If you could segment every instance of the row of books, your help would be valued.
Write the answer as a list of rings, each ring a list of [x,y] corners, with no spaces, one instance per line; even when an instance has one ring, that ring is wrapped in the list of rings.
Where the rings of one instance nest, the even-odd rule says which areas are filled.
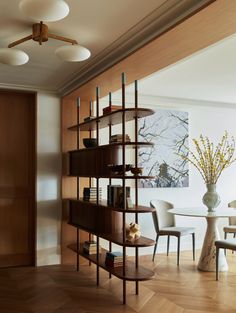
[[[106,254],[105,263],[107,266],[112,267],[118,267],[123,266],[123,256],[121,252],[107,252]],[[83,252],[88,255],[96,254],[97,252],[97,242],[95,241],[85,241],[83,244]],[[101,253],[101,248],[99,245],[99,253]]]
[[[83,192],[83,200],[86,201],[96,201],[97,199],[97,188],[95,187],[84,187]],[[99,200],[101,200],[102,196],[102,189],[103,188],[99,187]]]
[[[106,253],[105,264],[110,267],[114,267],[114,268],[123,266],[123,256],[121,252],[108,252]],[[85,241],[83,244],[83,252],[88,255],[96,254],[97,252],[97,242],[95,241]],[[101,253],[101,248],[99,245],[99,253]]]
[[[107,202],[108,206],[123,208],[124,207],[124,203],[123,188],[121,185],[108,185],[107,188]],[[84,187],[83,194],[83,201],[97,202],[97,188],[95,187]],[[130,187],[126,185],[126,205],[129,209],[133,207],[132,199],[131,201],[130,194]],[[99,187],[99,201],[103,200],[102,199],[102,189],[103,188]]]
[[[112,135],[110,139],[110,143],[119,143],[123,141],[123,135],[121,134],[115,134],[117,135]],[[130,138],[128,134],[126,134],[125,137],[125,142],[130,142]]]
[[[120,208],[124,207],[124,203],[123,188],[121,185],[108,185],[107,188],[107,203],[109,206],[116,207],[120,207]],[[130,187],[127,186],[126,189],[126,200],[129,199],[130,199]]]
[[[105,264],[110,267],[114,267],[114,268],[123,266],[123,254],[120,252],[107,252],[106,255]]]
[[[83,244],[83,251],[84,253],[89,255],[96,254],[97,252],[97,242],[95,241],[85,241]],[[101,253],[101,248],[99,245],[99,253]]]

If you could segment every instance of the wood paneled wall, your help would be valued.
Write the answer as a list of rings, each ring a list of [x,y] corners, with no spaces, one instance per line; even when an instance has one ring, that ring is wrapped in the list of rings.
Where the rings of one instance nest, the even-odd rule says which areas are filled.
[[[77,133],[74,131],[69,131],[68,128],[69,127],[77,124],[77,98],[71,100],[63,99],[62,102],[62,161],[63,159],[62,172],[62,225],[61,242],[62,264],[76,264],[76,254],[66,247],[68,245],[74,243],[76,239],[77,233],[76,228],[71,226],[67,224],[69,217],[69,208],[67,199],[76,198],[77,196],[77,179],[74,177],[69,177],[69,167],[68,157],[69,159],[68,151],[77,149]],[[81,101],[79,111],[80,121],[83,121],[84,117],[89,116],[89,104],[85,101]],[[82,192],[83,187],[88,185],[88,179],[84,178],[80,178],[80,192]],[[80,146],[82,146],[83,138],[88,137],[89,133],[87,132],[83,132],[80,137]],[[88,234],[81,231],[80,240],[83,241],[88,239]]]
[[[36,156],[35,133],[36,95],[32,93],[0,90],[0,267],[28,265],[35,265],[35,162]]]

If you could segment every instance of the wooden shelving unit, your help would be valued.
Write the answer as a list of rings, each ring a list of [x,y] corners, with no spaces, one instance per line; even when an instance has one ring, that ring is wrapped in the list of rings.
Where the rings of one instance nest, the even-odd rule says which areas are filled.
[[[95,254],[91,255],[86,254],[83,252],[83,248],[81,244],[78,251],[76,243],[68,246],[68,248],[82,256],[91,262],[97,265],[98,265],[105,270],[115,276],[121,279],[124,279],[130,281],[143,281],[151,279],[153,275],[153,271],[147,269],[141,266],[137,268],[134,267],[132,262],[127,261],[126,266],[125,275],[124,275],[123,270],[124,269],[120,267],[116,268],[113,268],[106,266],[105,261],[105,257],[108,250],[104,249],[102,249],[102,253],[99,254],[99,261],[97,261],[97,257]]]
[[[69,171],[68,175],[77,177],[77,199],[68,199],[69,209],[69,224],[77,228],[77,242],[68,246],[68,248],[77,253],[77,268],[79,271],[79,255],[97,265],[97,285],[99,285],[99,267],[109,272],[110,277],[113,275],[123,280],[123,303],[126,304],[126,281],[134,281],[136,286],[136,295],[139,291],[139,281],[149,280],[154,274],[151,270],[146,269],[139,265],[139,248],[153,246],[156,241],[142,236],[138,239],[133,241],[126,241],[126,214],[133,214],[135,219],[135,223],[138,223],[138,215],[144,213],[149,213],[153,212],[153,208],[142,206],[138,204],[138,180],[142,178],[151,178],[147,176],[131,175],[125,173],[126,159],[126,149],[134,149],[135,167],[138,167],[138,149],[144,146],[148,146],[152,147],[152,143],[138,141],[138,119],[153,114],[154,110],[138,108],[138,100],[137,81],[135,81],[135,108],[125,108],[125,77],[122,73],[122,109],[116,111],[108,114],[99,116],[99,88],[96,89],[96,117],[91,120],[77,124],[68,128],[69,131],[77,131],[77,150],[73,150],[69,152]],[[90,234],[90,238],[95,235],[97,239],[97,251],[99,251],[99,238],[109,241],[109,251],[112,251],[112,243],[116,244],[121,246],[123,251],[123,266],[116,268],[108,267],[105,263],[106,250],[102,248],[102,252],[94,255],[88,255],[84,253],[80,240],[80,230],[86,231]],[[103,145],[92,148],[80,148],[80,134],[84,131],[89,132],[91,139],[92,131],[95,131],[97,140],[99,143],[99,130],[108,126],[109,134],[109,143],[112,133],[112,125],[122,125],[122,142]],[[109,185],[112,185],[112,179],[120,179],[122,184],[123,198],[124,207],[115,207],[107,205],[107,201],[99,199],[99,191],[100,179],[104,178],[109,179]],[[95,178],[97,191],[97,198],[95,202],[84,201],[80,197],[79,187],[81,182],[79,177],[89,177],[89,185],[91,188],[92,182],[91,178]],[[133,208],[128,208],[126,202],[126,186],[129,179],[134,180],[135,186],[135,202]],[[126,128],[126,122],[134,120],[135,134],[135,140],[132,142],[125,142]],[[122,165],[124,169],[122,173],[118,175],[110,172],[109,164]],[[127,260],[126,251],[126,247],[135,248],[135,262],[131,262]],[[109,106],[112,106],[111,94],[109,94]],[[92,112],[90,108],[90,117]]]

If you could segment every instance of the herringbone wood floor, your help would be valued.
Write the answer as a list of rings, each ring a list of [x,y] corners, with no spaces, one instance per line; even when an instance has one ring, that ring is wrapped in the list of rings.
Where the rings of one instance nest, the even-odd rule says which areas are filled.
[[[73,267],[57,266],[51,266],[36,268],[13,268],[0,270],[0,313],[7,313],[96,313],[116,313],[120,312],[131,313],[137,312],[144,313],[205,313],[209,312],[230,313],[236,313],[236,254],[228,253],[227,257],[230,269],[227,273],[220,273],[220,280],[216,283],[214,273],[199,272],[196,268],[197,262],[192,261],[190,252],[181,252],[180,269],[176,265],[176,254],[170,254],[169,258],[164,255],[157,255],[155,263],[151,263],[151,256],[141,257],[141,263],[155,270],[155,276],[153,280],[140,283],[140,296],[134,295],[134,283],[127,283],[127,305],[122,305],[122,281],[116,278],[108,279],[108,273],[100,270],[101,276],[100,287],[96,287],[96,266],[82,266],[78,274]]]

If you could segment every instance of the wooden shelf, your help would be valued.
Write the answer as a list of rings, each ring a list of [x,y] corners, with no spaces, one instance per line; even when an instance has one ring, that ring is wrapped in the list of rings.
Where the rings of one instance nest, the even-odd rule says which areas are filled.
[[[76,244],[72,244],[68,246],[68,248],[82,256],[88,260],[95,264],[97,264],[102,268],[118,278],[130,281],[143,281],[151,279],[154,275],[154,272],[141,266],[137,268],[135,268],[135,264],[132,262],[127,260],[126,263],[125,272],[125,276],[123,272],[123,267],[119,267],[115,268],[109,267],[105,264],[105,259],[107,250],[103,249],[101,254],[99,254],[99,259],[97,262],[97,255],[95,254],[89,255],[84,253],[83,250],[82,245],[80,245],[80,249],[81,250],[77,251],[77,246]]]
[[[142,236],[138,239],[133,242],[127,241],[124,242],[123,239],[123,234],[121,233],[112,233],[108,234],[96,233],[91,229],[86,228],[81,225],[78,225],[74,223],[68,223],[71,225],[80,229],[88,232],[94,235],[104,239],[112,242],[118,245],[128,247],[147,247],[155,245],[155,240],[150,239]]]
[[[131,242],[127,241],[123,242],[123,234],[121,233],[116,233],[112,234],[102,234],[99,236],[107,240],[115,243],[122,246],[131,247],[147,247],[155,245],[155,240],[153,240],[149,238],[141,236],[141,237],[133,242]]]
[[[97,205],[96,201],[84,201],[82,198],[78,200],[76,199],[66,199],[69,201],[77,201],[84,204],[93,206],[106,208],[109,210],[111,210],[126,213],[150,213],[155,211],[156,209],[152,207],[142,206],[141,205],[135,206],[134,204],[133,208],[127,208],[126,210],[122,209],[124,208],[114,207],[107,205],[107,200],[103,200],[99,201],[99,205]]]
[[[95,147],[88,148],[84,148],[68,151],[70,153],[85,151],[92,150],[104,149],[112,147],[122,147],[123,145],[127,147],[126,148],[130,149],[134,149],[136,147],[141,147],[139,148],[146,147],[152,147],[154,144],[150,142],[127,142],[123,143],[118,142],[120,143],[112,143],[104,145],[100,145]]]
[[[108,178],[123,178],[123,175],[116,175],[110,171],[109,165],[114,164],[121,164],[122,144],[113,144],[109,145],[104,145],[93,148],[89,148],[69,151],[69,176],[80,177]],[[124,179],[152,179],[155,177],[144,175],[146,176],[136,175],[131,174],[129,175],[124,175]],[[147,143],[140,142],[142,143],[129,143],[125,144],[125,147],[142,146],[150,146],[153,144]]]
[[[106,127],[109,125],[115,125],[120,124],[122,120],[122,116],[123,112],[125,112],[125,116],[126,122],[133,120],[135,116],[136,117],[140,118],[148,116],[154,114],[154,111],[150,109],[142,108],[134,109],[136,108],[129,108],[122,110],[118,110],[114,112],[105,115],[99,116],[99,117],[92,120],[81,123],[68,128],[68,130],[75,131],[77,131],[79,126],[80,131],[87,131],[92,130],[90,131],[96,130],[97,121],[98,123],[99,121],[99,128],[101,129]]]
[[[149,176],[133,175],[124,175],[124,177],[120,175],[88,175],[84,174],[78,175],[74,174],[69,174],[68,177],[80,177],[97,178],[105,178],[110,179],[108,178],[115,179],[147,179],[153,179],[156,177],[154,176]]]

